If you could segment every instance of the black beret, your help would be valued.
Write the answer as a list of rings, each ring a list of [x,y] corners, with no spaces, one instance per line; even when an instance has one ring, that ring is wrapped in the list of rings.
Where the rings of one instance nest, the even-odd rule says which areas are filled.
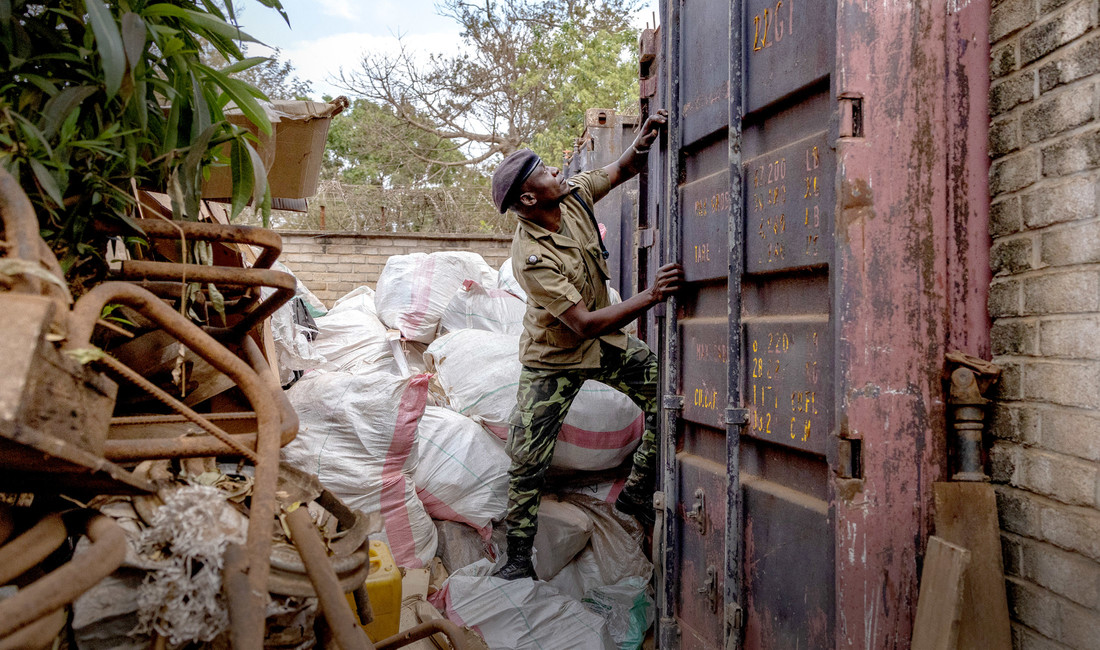
[[[501,214],[505,213],[510,206],[516,199],[522,185],[541,161],[538,155],[528,149],[520,149],[508,155],[497,167],[492,178],[492,197],[495,205]]]

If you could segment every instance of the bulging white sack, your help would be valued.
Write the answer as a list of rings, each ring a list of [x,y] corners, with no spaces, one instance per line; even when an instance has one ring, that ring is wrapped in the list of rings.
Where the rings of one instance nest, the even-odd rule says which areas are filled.
[[[313,343],[313,350],[325,358],[327,364],[319,367],[331,370],[353,371],[393,356],[387,336],[387,329],[377,317],[374,302],[374,292],[367,287],[360,287],[339,300],[326,315],[315,319],[318,329],[318,334]]]
[[[618,647],[612,640],[603,617],[587,610],[577,599],[564,595],[548,583],[527,578],[509,581],[489,575],[494,567],[489,560],[480,560],[453,573],[443,587],[428,599],[456,625],[470,627],[477,631],[493,650],[562,649],[613,650]]]
[[[441,318],[439,331],[443,334],[462,329],[478,329],[507,334],[520,335],[523,330],[523,320],[526,306],[523,301],[507,291],[495,288],[487,288],[472,280],[466,280],[451,300]]]
[[[526,294],[516,279],[513,270],[512,263],[512,259],[508,258],[503,263],[498,272],[497,288],[509,292],[525,302],[527,298]]]
[[[384,324],[399,331],[407,339],[428,343],[435,338],[440,319],[452,298],[466,280],[473,280],[485,286],[496,284],[497,274],[477,253],[458,251],[445,251],[428,254],[417,253],[389,257],[377,283],[376,303],[379,316]]]
[[[436,529],[417,496],[408,470],[417,463],[416,428],[425,407],[428,375],[401,377],[388,373],[383,365],[361,367],[357,373],[312,370],[286,392],[300,418],[298,436],[282,450],[282,460],[297,468],[317,475],[321,483],[350,506],[366,513],[381,512],[389,545],[399,565],[417,567],[430,561],[436,550]]]
[[[593,530],[593,521],[584,510],[570,503],[561,501],[549,495],[542,495],[538,515],[538,529],[533,542],[535,553],[534,565],[539,579],[546,581],[550,580],[580,552],[587,546]]]
[[[411,474],[419,497],[432,518],[454,521],[467,524],[478,530],[485,540],[492,534],[492,521],[503,517],[506,511],[510,461],[499,440],[469,418],[445,408],[427,405],[417,428],[419,459]]]
[[[439,338],[430,345],[425,353],[426,369],[436,374],[434,380],[450,408],[477,421],[503,440],[507,440],[510,417],[517,404],[517,391],[521,367],[518,358],[518,337],[477,330],[460,330]],[[557,440],[552,464],[557,467],[582,470],[599,470],[617,467],[638,446],[644,426],[644,418],[640,409],[625,395],[601,383],[589,380],[584,384],[569,411]]]

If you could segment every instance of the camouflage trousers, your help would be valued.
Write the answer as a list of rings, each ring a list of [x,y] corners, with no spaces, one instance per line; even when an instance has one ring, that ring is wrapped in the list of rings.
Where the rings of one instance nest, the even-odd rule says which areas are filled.
[[[637,502],[648,503],[654,490],[656,473],[658,398],[657,394],[658,366],[656,355],[640,340],[631,336],[624,351],[601,341],[601,368],[552,370],[523,367],[520,376],[517,407],[512,416],[507,450],[512,460],[510,471],[509,500],[506,522],[509,548],[529,548],[536,533],[540,495],[554,451],[556,441],[569,408],[584,382],[589,379],[599,381],[627,395],[643,410],[645,427],[641,442],[633,456],[633,465],[623,490],[625,497]]]

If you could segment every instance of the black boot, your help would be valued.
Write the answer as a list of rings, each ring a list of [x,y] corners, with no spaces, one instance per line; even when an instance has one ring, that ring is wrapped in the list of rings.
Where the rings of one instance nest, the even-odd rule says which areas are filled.
[[[509,580],[527,578],[538,579],[531,559],[531,542],[525,539],[520,540],[508,538],[508,561],[493,576]]]
[[[616,499],[615,506],[617,510],[633,517],[647,529],[652,529],[655,523],[655,513],[652,505],[648,500],[634,498],[624,490]]]

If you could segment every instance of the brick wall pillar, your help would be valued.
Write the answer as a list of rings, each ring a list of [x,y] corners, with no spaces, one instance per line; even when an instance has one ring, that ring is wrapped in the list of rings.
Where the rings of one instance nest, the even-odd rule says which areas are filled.
[[[990,181],[993,284],[990,291],[991,337],[994,360],[1006,368],[993,416],[992,473],[997,486],[1015,648],[1100,648],[1100,343],[1100,221],[1097,210],[1100,175],[1100,35],[1097,0],[994,0],[991,19],[990,151],[993,158]]]

